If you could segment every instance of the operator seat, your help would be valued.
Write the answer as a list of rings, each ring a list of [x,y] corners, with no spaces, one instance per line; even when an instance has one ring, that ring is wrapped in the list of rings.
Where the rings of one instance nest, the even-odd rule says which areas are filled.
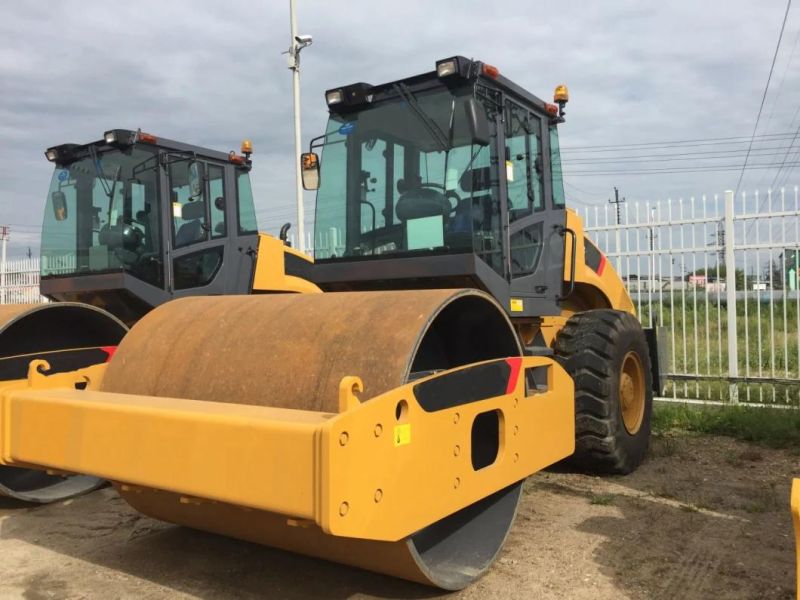
[[[449,201],[443,193],[435,189],[427,187],[422,187],[420,181],[410,183],[400,178],[397,183],[398,190],[401,194],[397,201],[395,210],[398,218],[402,223],[409,220],[441,215],[446,221],[452,209]]]
[[[181,209],[181,218],[187,222],[183,223],[176,232],[175,241],[176,247],[187,245],[204,240],[206,236],[206,229],[204,225],[205,217],[205,203],[202,199],[193,202],[189,202],[183,205]]]
[[[490,167],[477,167],[466,170],[459,179],[459,185],[462,197],[453,212],[446,235],[446,240],[451,247],[473,247],[473,236],[481,233],[492,220],[493,201],[491,192],[492,186]]]

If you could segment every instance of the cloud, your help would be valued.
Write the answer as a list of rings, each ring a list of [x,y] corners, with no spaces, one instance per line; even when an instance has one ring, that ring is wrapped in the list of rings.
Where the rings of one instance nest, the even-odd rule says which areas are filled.
[[[783,1],[698,3],[687,0],[666,3],[623,1],[596,3],[565,1],[543,8],[542,3],[488,4],[484,1],[379,3],[363,0],[335,3],[318,0],[300,0],[298,14],[301,33],[314,34],[314,44],[302,53],[303,143],[324,130],[326,115],[323,94],[327,88],[357,81],[380,83],[432,69],[436,59],[459,53],[498,65],[505,75],[547,100],[556,84],[567,82],[572,98],[561,134],[566,158],[571,146],[750,135],[783,13]],[[0,32],[0,222],[12,224],[12,251],[22,253],[33,243],[52,169],[41,154],[46,147],[67,141],[88,142],[112,127],[136,128],[225,151],[238,148],[241,138],[250,137],[255,147],[253,181],[261,227],[273,232],[294,217],[294,175],[291,80],[282,52],[288,47],[288,2],[241,2],[235,10],[221,3],[187,1],[111,3],[94,0],[71,0],[55,3],[13,3],[6,6]],[[570,171],[597,170],[597,165],[582,167],[568,163],[565,168],[570,196],[578,203],[604,202],[617,184],[628,198],[651,199],[720,191],[734,185],[738,172],[639,176],[570,176]],[[771,131],[788,131],[800,82],[796,70],[787,69],[778,106],[771,95],[764,114]],[[799,27],[790,18],[774,83],[777,87]],[[772,173],[747,172],[745,185],[770,184]],[[306,195],[307,215],[313,215],[313,196]]]

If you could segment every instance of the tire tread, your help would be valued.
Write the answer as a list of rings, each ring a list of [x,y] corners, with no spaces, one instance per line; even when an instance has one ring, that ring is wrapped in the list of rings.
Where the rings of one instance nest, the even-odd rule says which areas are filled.
[[[641,461],[647,448],[647,439],[638,439],[633,446],[621,437],[649,436],[649,418],[653,396],[648,392],[646,398],[645,418],[639,433],[632,436],[624,429],[619,412],[619,399],[612,396],[615,385],[614,361],[624,343],[646,345],[644,334],[637,319],[629,313],[608,309],[598,309],[579,313],[572,316],[557,335],[554,347],[556,358],[572,377],[575,385],[575,421],[576,427],[575,454],[568,460],[572,465],[587,471],[601,473],[630,473]],[[639,351],[645,373],[645,382],[649,389],[651,385],[649,354]]]

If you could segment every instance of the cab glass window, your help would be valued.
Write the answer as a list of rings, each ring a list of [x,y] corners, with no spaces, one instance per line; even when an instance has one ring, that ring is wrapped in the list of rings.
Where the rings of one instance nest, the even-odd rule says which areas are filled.
[[[506,151],[505,164],[509,217],[510,222],[529,215],[534,211],[543,210],[543,190],[541,150],[539,129],[540,125],[539,119],[518,105],[508,102],[506,114]]]
[[[214,278],[222,264],[223,254],[223,246],[218,245],[213,247],[183,255],[173,260],[174,289],[179,290],[199,287],[209,284]]]
[[[99,153],[92,149],[87,154],[66,165],[57,165],[51,183],[44,212],[41,257],[41,273],[43,277],[107,272],[122,270],[152,285],[162,287],[163,274],[158,183],[158,161],[155,149],[137,146],[125,153],[115,149]]]
[[[462,96],[445,89],[432,92],[419,92],[414,95],[415,108],[401,98],[345,115],[331,115],[322,148],[320,185],[316,201],[315,258],[321,260],[360,256],[457,252],[475,252],[499,272],[503,271],[502,246],[495,150],[492,146],[473,145],[465,117],[464,103],[471,90],[464,91]],[[490,128],[495,136],[494,120],[490,117]]]
[[[552,176],[552,186],[553,204],[557,207],[565,207],[565,195],[564,191],[562,167],[561,163],[559,142],[557,129],[555,125],[551,125],[549,138],[550,144],[550,152]]]
[[[521,230],[510,236],[511,255],[511,269],[512,277],[516,278],[534,274],[538,268],[542,252],[543,226],[543,222],[539,221]]]
[[[257,233],[258,228],[250,179],[248,171],[239,171],[236,178],[237,190],[237,204],[238,226],[239,234],[250,234]]]
[[[212,238],[224,237],[226,233],[225,208],[224,169],[216,165],[208,165],[208,197],[210,201],[211,231]]]
[[[174,244],[176,248],[202,242],[207,240],[209,231],[207,212],[205,187],[202,181],[202,165],[196,161],[184,160],[178,160],[169,164],[170,193],[171,209],[173,220],[173,228]]]

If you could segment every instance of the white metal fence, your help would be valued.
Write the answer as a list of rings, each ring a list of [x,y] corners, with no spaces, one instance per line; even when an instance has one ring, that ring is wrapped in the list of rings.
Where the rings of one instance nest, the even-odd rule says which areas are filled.
[[[622,204],[619,215],[613,206],[592,207],[582,210],[587,233],[602,248],[623,278],[645,326],[658,324],[667,328],[671,342],[669,384],[665,395],[673,399],[792,405],[800,404],[800,237],[800,205],[797,187],[764,194],[742,192],[735,198],[733,192],[665,201]]]
[[[798,187],[763,194],[742,192],[735,198],[733,192],[653,202],[625,203],[620,208],[618,224],[616,208],[606,204],[581,210],[586,231],[611,260],[631,294],[642,322],[647,326],[660,325],[667,329],[670,341],[668,398],[707,402],[743,402],[800,406],[800,203]],[[6,285],[0,288],[0,303],[45,302],[39,293],[39,260],[32,259],[7,262]],[[333,231],[307,235],[306,250],[312,254],[314,245],[339,251],[340,237]]]
[[[2,265],[0,265],[0,282],[4,281],[4,284],[0,283],[0,304],[12,304],[46,302],[45,298],[40,295],[39,280],[39,258],[11,260],[6,262],[4,277],[2,273]]]
[[[698,402],[735,402],[800,406],[800,200],[797,187],[763,193],[733,192],[652,202],[624,203],[619,207],[604,205],[581,209],[586,231],[612,261],[636,304],[637,313],[645,326],[662,325],[668,333],[670,365],[666,398]],[[341,233],[333,229],[308,235],[305,248],[312,253],[315,245],[337,255],[343,250]]]

